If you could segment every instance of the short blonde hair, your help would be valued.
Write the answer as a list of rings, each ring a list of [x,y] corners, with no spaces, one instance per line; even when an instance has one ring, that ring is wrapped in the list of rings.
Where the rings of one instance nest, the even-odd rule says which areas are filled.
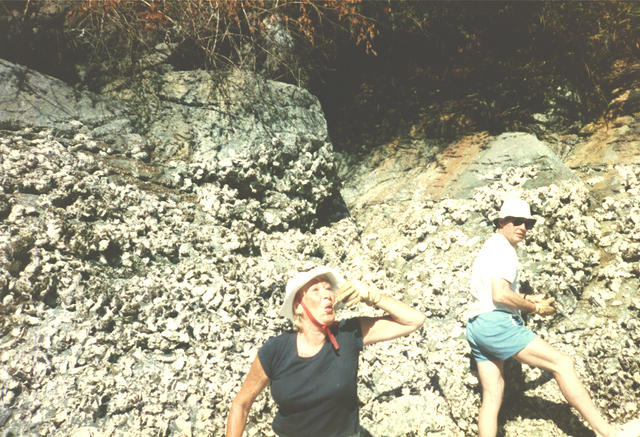
[[[297,331],[301,331],[302,328],[303,314],[304,311],[297,301],[298,300],[294,300],[293,304],[293,324]]]

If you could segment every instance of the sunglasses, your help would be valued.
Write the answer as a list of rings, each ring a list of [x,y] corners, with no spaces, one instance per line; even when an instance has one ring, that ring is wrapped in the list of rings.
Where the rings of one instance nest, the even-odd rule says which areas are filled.
[[[525,224],[526,229],[531,229],[534,225],[536,221],[535,219],[529,219],[517,217],[507,217],[506,220],[507,220],[517,227],[523,224]]]

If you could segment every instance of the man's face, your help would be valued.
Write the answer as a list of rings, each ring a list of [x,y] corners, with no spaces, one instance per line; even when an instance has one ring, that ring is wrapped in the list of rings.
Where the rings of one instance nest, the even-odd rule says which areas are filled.
[[[519,243],[525,239],[527,231],[527,226],[533,226],[527,219],[516,217],[508,217],[504,219],[500,219],[497,232],[504,236],[514,248]]]

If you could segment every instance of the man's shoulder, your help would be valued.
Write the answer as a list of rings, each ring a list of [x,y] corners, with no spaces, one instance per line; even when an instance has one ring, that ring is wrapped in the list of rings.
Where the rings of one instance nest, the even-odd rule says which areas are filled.
[[[485,242],[485,246],[489,245],[509,249],[515,251],[515,250],[511,245],[505,236],[495,231]]]
[[[487,239],[481,249],[479,255],[496,254],[504,255],[509,256],[517,256],[515,249],[511,246],[506,238],[502,235],[498,233],[494,233]]]

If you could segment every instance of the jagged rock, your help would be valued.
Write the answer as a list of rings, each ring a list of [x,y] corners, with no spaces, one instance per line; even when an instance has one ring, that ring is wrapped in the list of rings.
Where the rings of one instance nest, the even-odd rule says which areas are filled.
[[[193,71],[172,71],[160,74],[148,73],[142,78],[136,78],[135,88],[130,87],[130,81],[111,84],[104,89],[105,94],[135,103],[132,107],[139,111],[139,117],[147,120],[145,134],[156,145],[154,152],[163,162],[169,159],[208,163],[221,161],[254,152],[259,145],[271,147],[272,140],[285,147],[293,147],[301,136],[312,142],[326,142],[328,138],[327,126],[318,100],[307,91],[295,86],[264,79],[257,75],[242,71],[235,70],[227,74],[197,70]],[[155,107],[151,113],[149,107]],[[286,166],[286,161],[279,164]]]
[[[162,113],[146,125],[141,114],[130,119],[123,113],[97,124],[58,118],[53,128],[31,127],[0,130],[0,371],[0,426],[7,435],[223,435],[229,405],[262,342],[291,325],[277,315],[289,272],[318,264],[336,265],[351,279],[365,278],[428,314],[424,328],[410,336],[365,348],[361,358],[359,387],[362,423],[373,435],[469,435],[475,433],[480,394],[463,331],[469,269],[475,252],[492,231],[490,223],[506,191],[521,190],[539,219],[522,251],[522,285],[557,297],[561,312],[550,318],[531,317],[528,322],[543,338],[575,358],[577,369],[609,420],[620,422],[640,414],[636,395],[640,382],[638,270],[640,170],[636,161],[613,160],[610,165],[616,176],[616,190],[596,192],[590,172],[574,166],[571,174],[545,146],[520,133],[494,140],[481,132],[449,145],[414,138],[411,145],[390,144],[358,163],[347,159],[336,164],[317,101],[304,91],[282,84],[239,81],[249,91],[266,86],[282,98],[270,119],[266,107],[249,108],[241,89],[234,92],[240,100],[226,103],[208,72],[181,73],[163,75]],[[578,435],[586,432],[546,374],[529,368],[509,368],[504,424],[507,434]],[[213,115],[205,116],[202,133],[189,130],[189,154],[172,153],[165,132],[180,133],[196,116],[223,106],[245,117],[235,133],[229,117],[220,137],[211,134]],[[270,436],[274,405],[267,391],[255,400],[246,434]],[[499,160],[499,144],[511,143],[529,147],[521,160]],[[107,138],[137,125],[138,151]],[[379,313],[363,305],[339,312],[340,317]],[[594,138],[572,138],[576,153]],[[263,117],[253,133],[247,130],[255,113]],[[181,119],[189,123],[161,127],[161,121]],[[615,134],[600,132],[600,141],[607,142]],[[636,118],[619,122],[635,129]],[[172,155],[172,162],[161,162],[160,157]],[[283,134],[270,136],[268,126]],[[338,190],[344,177],[343,201]],[[287,125],[289,114],[299,121]]]
[[[123,104],[90,92],[76,90],[59,80],[42,74],[22,66],[0,59],[0,126],[14,129],[35,127],[40,128],[54,128],[57,135],[72,137],[74,133],[92,132],[94,136],[102,141],[85,146],[95,151],[99,149],[111,154],[122,153],[142,159],[147,158],[139,149],[148,147],[146,139],[135,133],[131,115]]]
[[[94,126],[102,125],[113,119],[122,116],[122,111],[117,105],[98,95],[85,92],[77,92],[60,80],[39,73],[22,66],[0,59],[0,98],[2,105],[0,112],[0,122],[4,127],[8,126],[20,128],[27,127],[53,127],[59,125],[65,126],[69,129],[76,129],[74,125],[78,123]]]
[[[568,179],[577,181],[577,178],[547,146],[531,134],[517,133],[504,133],[487,144],[485,149],[476,156],[466,156],[472,162],[461,171],[449,187],[453,195],[465,198],[472,196],[475,190],[493,180],[501,180],[503,171],[510,168],[529,167],[535,170],[535,177],[532,173],[522,175],[524,183],[520,184],[524,189],[529,189]]]

